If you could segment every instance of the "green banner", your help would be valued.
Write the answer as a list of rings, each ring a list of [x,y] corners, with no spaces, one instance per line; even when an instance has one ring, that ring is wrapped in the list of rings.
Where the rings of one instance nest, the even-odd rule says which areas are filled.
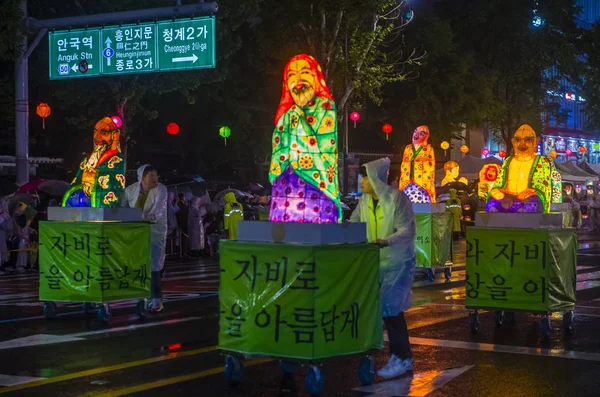
[[[576,258],[577,241],[574,229],[518,229],[471,227],[467,229],[466,275],[466,307],[471,308],[507,309],[537,312],[547,312],[573,310],[575,303],[576,281]]]
[[[379,290],[379,249],[371,244],[317,246],[307,246],[276,244],[261,244],[226,241],[220,245],[220,321],[219,344],[221,349],[245,354],[274,356],[301,359],[314,359],[359,353],[383,347],[382,323]]]
[[[416,257],[416,266],[428,268],[444,266],[449,255],[452,236],[452,214],[446,212],[442,213],[415,213],[416,229],[415,243]]]
[[[39,244],[40,282],[39,299],[46,301],[102,302],[125,299],[149,297],[151,275],[150,264],[150,225],[143,223],[105,222],[39,222]]]

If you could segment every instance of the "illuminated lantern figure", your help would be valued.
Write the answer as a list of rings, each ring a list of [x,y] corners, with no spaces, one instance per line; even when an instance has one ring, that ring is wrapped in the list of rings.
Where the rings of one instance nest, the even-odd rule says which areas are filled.
[[[356,128],[356,124],[357,122],[360,118],[360,114],[357,112],[352,112],[350,115],[351,120],[354,122],[354,128]]]
[[[173,122],[172,122],[167,125],[167,132],[171,135],[175,135],[179,133],[180,131],[179,125]]]
[[[273,222],[291,222],[336,223],[342,220],[342,209],[339,195],[338,176],[338,162],[336,105],[325,82],[322,70],[315,58],[304,53],[291,58],[284,68],[282,94],[275,118],[276,125],[272,139],[272,155],[269,178],[272,184],[272,199],[269,220]]]
[[[450,145],[447,141],[443,141],[440,146],[444,151],[444,156],[446,156],[446,151],[450,146]]]
[[[76,206],[107,207],[119,207],[124,197],[125,181],[125,159],[121,151],[119,140],[120,132],[116,125],[110,117],[105,117],[96,124],[94,130],[94,149],[91,155],[82,162],[75,178],[72,183],[72,188],[67,192],[63,201],[63,205],[71,205]],[[83,191],[85,198],[79,193]]]
[[[42,118],[43,124],[43,129],[45,129],[45,118],[47,118],[51,113],[51,109],[47,103],[42,102],[37,106],[36,110],[36,114],[40,117]]]
[[[425,124],[416,128],[413,133],[412,144],[406,146],[404,152],[401,167],[399,189],[408,195],[409,199],[414,203],[435,203],[436,198],[435,189],[435,160],[434,149],[428,142],[430,134],[428,127]]]
[[[478,195],[482,200],[486,200],[489,192],[493,187],[498,177],[501,167],[496,164],[487,164],[482,167],[479,173]]]
[[[455,161],[450,160],[444,164],[444,169],[445,175],[441,183],[441,186],[445,186],[449,183],[457,181],[459,175],[460,169],[459,164]]]
[[[219,135],[224,138],[224,141],[226,147],[226,145],[228,136],[229,138],[231,134],[231,129],[227,126],[222,126],[219,131]]]
[[[486,207],[486,212],[516,212],[545,213],[550,211],[551,203],[558,203],[562,201],[561,178],[553,163],[548,157],[537,155],[536,150],[539,139],[533,129],[528,125],[524,124],[518,128],[511,141],[516,155],[506,158],[496,181],[490,193]]]
[[[392,125],[390,124],[384,124],[382,128],[383,131],[386,135],[386,140],[389,140],[389,133],[393,132],[392,131]]]

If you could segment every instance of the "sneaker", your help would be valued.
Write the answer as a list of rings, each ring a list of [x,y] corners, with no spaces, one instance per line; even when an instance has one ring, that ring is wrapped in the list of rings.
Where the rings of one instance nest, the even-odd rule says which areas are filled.
[[[154,298],[153,300],[152,298],[148,306],[148,311],[154,313],[156,313],[162,311],[164,307],[163,306],[162,302],[160,299]]]
[[[378,376],[389,379],[397,377],[402,375],[408,372],[413,371],[413,358],[403,360],[396,356],[397,355],[392,355],[390,361],[382,368],[377,372]]]

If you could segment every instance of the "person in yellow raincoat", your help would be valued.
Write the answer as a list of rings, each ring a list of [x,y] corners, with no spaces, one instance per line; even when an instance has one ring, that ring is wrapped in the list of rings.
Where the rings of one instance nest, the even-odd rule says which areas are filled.
[[[462,209],[461,200],[457,198],[457,193],[456,189],[450,189],[450,198],[446,202],[446,211],[452,213],[453,218],[452,229],[453,234],[455,240],[459,238],[461,230],[461,219]]]
[[[224,210],[224,227],[228,234],[230,240],[237,240],[238,221],[244,218],[242,205],[236,201],[235,193],[230,192],[225,195],[225,199],[226,203]]]

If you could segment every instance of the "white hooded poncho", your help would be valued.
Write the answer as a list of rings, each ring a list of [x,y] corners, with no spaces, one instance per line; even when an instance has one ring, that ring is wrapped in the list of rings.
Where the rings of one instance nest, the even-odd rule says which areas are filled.
[[[142,220],[148,222],[152,222],[151,229],[151,267],[152,271],[160,271],[164,267],[167,229],[168,220],[167,207],[168,194],[167,189],[164,185],[159,183],[157,187],[150,190],[143,209],[142,216]],[[140,191],[140,187],[144,170],[149,165],[143,165],[137,169],[138,181],[125,189],[125,200],[128,207],[135,208]]]
[[[381,304],[383,317],[395,316],[399,313],[409,309],[412,301],[412,295],[411,290],[414,277],[415,265],[415,220],[412,208],[412,204],[404,193],[387,185],[387,180],[390,161],[387,157],[365,164],[368,178],[379,200],[377,210],[373,208],[372,196],[364,193],[351,216],[351,222],[364,222],[367,226],[367,238],[370,243],[378,239],[383,239],[389,241],[389,246],[380,249]]]

